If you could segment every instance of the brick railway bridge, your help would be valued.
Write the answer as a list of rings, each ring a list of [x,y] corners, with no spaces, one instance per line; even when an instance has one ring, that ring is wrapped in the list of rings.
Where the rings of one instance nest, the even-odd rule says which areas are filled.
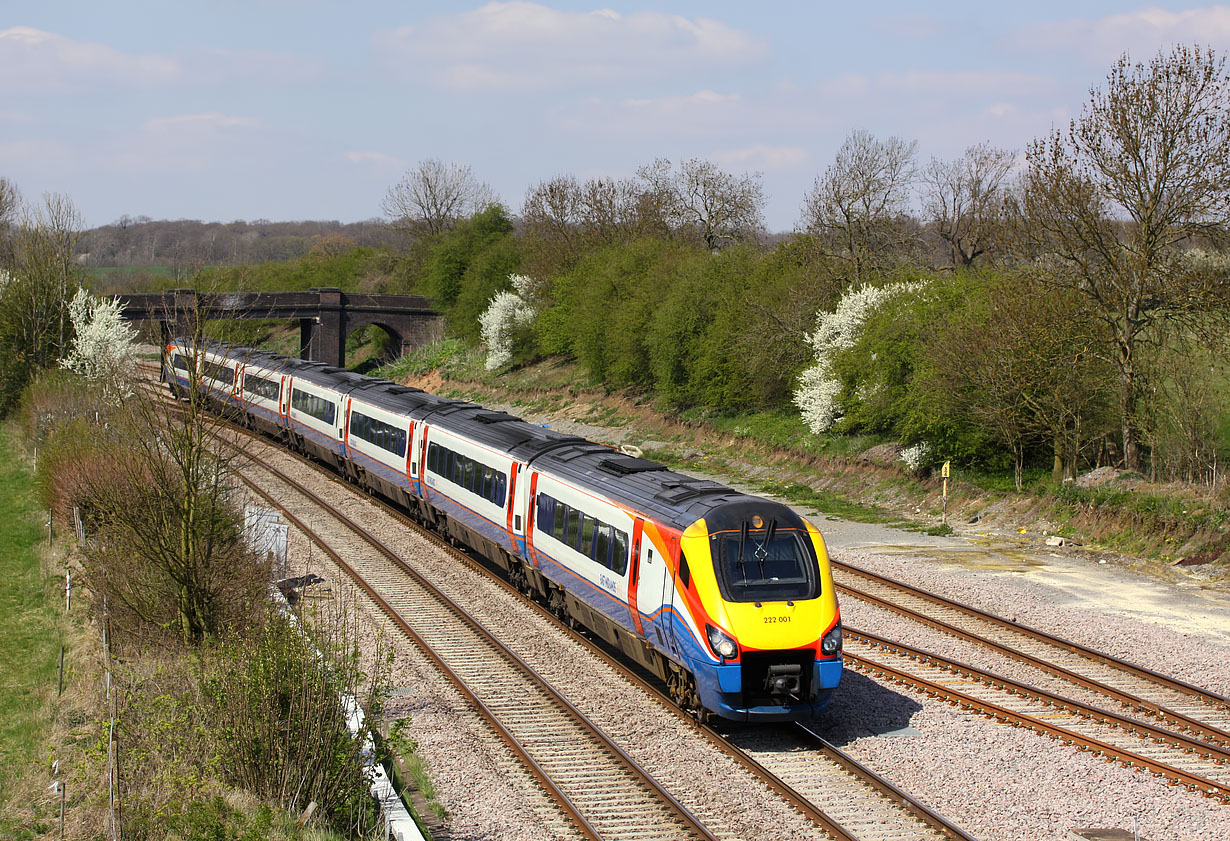
[[[352,330],[369,324],[382,328],[402,352],[428,344],[442,335],[442,319],[431,308],[428,299],[414,295],[351,293],[334,288],[318,288],[301,292],[232,292],[210,293],[187,289],[169,290],[163,293],[121,294],[117,296],[123,305],[122,316],[128,321],[159,321],[164,342],[174,337],[205,333],[204,324],[208,320],[231,319],[298,319],[300,326],[300,357],[344,368],[347,335]]]

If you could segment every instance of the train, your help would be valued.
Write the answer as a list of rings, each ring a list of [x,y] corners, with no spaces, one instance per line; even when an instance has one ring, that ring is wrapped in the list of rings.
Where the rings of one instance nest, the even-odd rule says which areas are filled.
[[[839,684],[843,668],[840,612],[824,539],[816,527],[783,504],[670,470],[658,462],[471,403],[316,362],[223,343],[178,339],[164,345],[163,378],[179,398],[198,391],[215,407],[286,446],[326,464],[353,483],[398,505],[416,519],[498,567],[512,584],[569,624],[583,627],[664,682],[673,701],[702,720],[714,717],[741,722],[804,721],[817,718]]]

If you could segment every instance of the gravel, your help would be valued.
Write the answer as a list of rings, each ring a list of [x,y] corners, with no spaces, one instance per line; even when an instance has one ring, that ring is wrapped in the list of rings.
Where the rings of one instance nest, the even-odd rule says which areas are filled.
[[[819,728],[826,737],[983,841],[1066,838],[1073,828],[1092,826],[1131,828],[1138,819],[1142,837],[1155,841],[1219,841],[1227,837],[1230,807],[1164,783],[1145,773],[1126,769],[1019,728],[1013,728],[848,670]],[[805,822],[653,702],[625,684],[622,678],[498,588],[457,563],[341,487],[282,456],[282,464],[422,568],[443,590],[472,607],[487,626],[507,629],[507,642],[619,741],[635,746],[634,754],[685,803],[714,823],[727,838],[793,838],[816,834]],[[416,651],[399,645],[395,673],[403,691],[389,702],[390,714],[411,716],[410,734],[418,743],[447,809],[454,838],[551,838],[567,831],[542,825],[551,811],[497,741]],[[1230,649],[1156,622],[1090,611],[1064,602],[1060,593],[1019,577],[982,576],[917,555],[905,557],[877,551],[844,548],[833,554],[839,559],[1055,633],[1226,694],[1230,688]],[[849,598],[843,605],[847,623],[857,626],[1054,688],[1053,678]],[[323,554],[313,555],[314,571],[322,571]],[[292,554],[303,549],[292,537]]]

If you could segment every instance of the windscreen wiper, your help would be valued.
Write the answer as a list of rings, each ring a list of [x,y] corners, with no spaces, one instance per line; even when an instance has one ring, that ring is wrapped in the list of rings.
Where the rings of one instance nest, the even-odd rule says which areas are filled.
[[[745,520],[741,526],[739,541],[739,549],[737,563],[746,582],[746,576],[744,556],[746,543],[749,531],[749,525]]]

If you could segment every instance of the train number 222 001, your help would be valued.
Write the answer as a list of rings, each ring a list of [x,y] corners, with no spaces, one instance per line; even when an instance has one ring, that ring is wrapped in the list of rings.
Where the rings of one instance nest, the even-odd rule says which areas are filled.
[[[792,617],[788,615],[786,616],[767,616],[763,617],[764,624],[783,623],[790,622]]]

